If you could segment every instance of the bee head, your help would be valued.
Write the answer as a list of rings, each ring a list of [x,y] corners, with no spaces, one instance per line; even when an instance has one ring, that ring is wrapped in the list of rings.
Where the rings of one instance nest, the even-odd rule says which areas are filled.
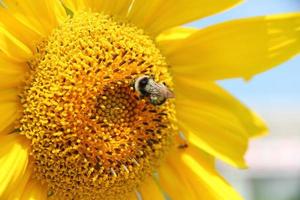
[[[138,82],[138,86],[141,88],[143,88],[147,85],[149,81],[149,77],[145,76],[144,76],[140,78]]]
[[[142,77],[138,77],[135,81],[134,87],[137,92],[140,93],[141,96],[147,96],[151,95],[146,91],[145,87],[146,89],[146,87],[149,83],[150,78],[147,76],[140,76]]]

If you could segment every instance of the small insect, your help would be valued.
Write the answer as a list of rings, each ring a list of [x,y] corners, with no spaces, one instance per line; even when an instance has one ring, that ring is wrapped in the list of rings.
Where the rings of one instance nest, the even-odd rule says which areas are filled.
[[[178,147],[180,149],[185,149],[189,147],[188,141],[187,140],[183,132],[180,131],[177,136],[176,138],[177,138],[179,144]]]
[[[136,79],[134,83],[134,89],[139,93],[141,97],[147,97],[152,105],[160,105],[164,103],[168,98],[174,98],[174,94],[169,90],[167,86],[162,83],[158,83],[153,80],[154,79],[148,76],[141,76]]]

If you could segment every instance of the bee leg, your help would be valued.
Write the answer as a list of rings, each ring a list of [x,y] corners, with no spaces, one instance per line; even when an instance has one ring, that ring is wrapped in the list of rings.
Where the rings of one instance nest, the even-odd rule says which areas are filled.
[[[150,103],[153,105],[158,106],[163,104],[166,100],[167,99],[161,96],[158,96],[153,94],[151,95],[150,96]]]

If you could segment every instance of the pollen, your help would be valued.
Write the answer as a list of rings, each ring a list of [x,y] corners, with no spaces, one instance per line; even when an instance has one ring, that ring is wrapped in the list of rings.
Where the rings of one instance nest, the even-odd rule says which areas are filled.
[[[31,141],[31,156],[34,167],[34,178],[40,181],[48,187],[49,198],[58,199],[126,199],[131,192],[138,189],[144,179],[156,169],[171,145],[176,128],[175,123],[174,99],[170,99],[160,106],[153,105],[146,99],[140,98],[132,86],[135,79],[143,75],[151,76],[158,82],[164,82],[171,90],[173,86],[167,63],[152,39],[142,30],[127,22],[119,21],[112,17],[99,13],[82,12],[74,15],[54,30],[50,35],[37,45],[34,57],[29,63],[30,73],[20,96],[21,103],[23,110],[18,129]]]

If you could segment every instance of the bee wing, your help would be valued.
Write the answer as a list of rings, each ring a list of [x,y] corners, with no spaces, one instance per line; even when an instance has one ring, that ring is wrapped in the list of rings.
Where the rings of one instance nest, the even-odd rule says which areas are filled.
[[[163,94],[164,97],[167,98],[174,98],[175,96],[173,92],[165,85],[160,83],[158,88],[159,88],[160,93]]]
[[[160,92],[160,84],[157,83],[151,79],[150,78],[149,83],[147,86],[147,91],[152,94],[159,94]]]
[[[175,98],[175,96],[173,92],[166,87],[165,93],[165,97],[168,98]]]
[[[165,97],[163,98],[173,98],[175,97],[172,91],[169,90],[168,87],[161,83],[157,83],[151,79],[148,85],[147,90],[147,91],[153,95]]]

